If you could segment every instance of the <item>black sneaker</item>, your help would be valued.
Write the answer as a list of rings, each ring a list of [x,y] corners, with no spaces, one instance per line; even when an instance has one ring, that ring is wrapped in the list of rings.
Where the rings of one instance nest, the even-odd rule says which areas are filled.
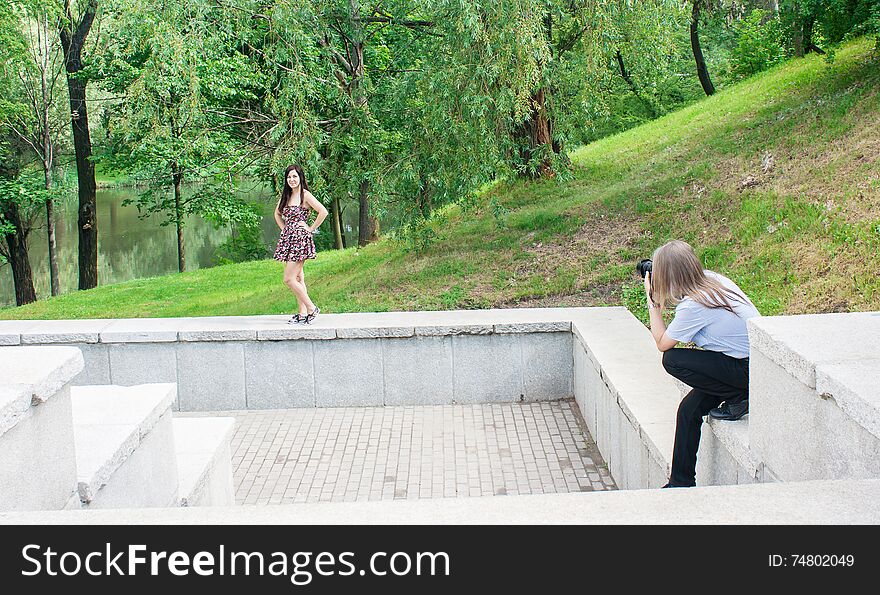
[[[316,306],[313,311],[309,313],[304,317],[303,316],[302,322],[306,324],[311,324],[312,322],[320,312],[320,309]]]
[[[734,421],[738,420],[748,413],[748,398],[735,403],[729,403],[725,401],[720,407],[710,410],[709,415],[712,419],[730,421]]]

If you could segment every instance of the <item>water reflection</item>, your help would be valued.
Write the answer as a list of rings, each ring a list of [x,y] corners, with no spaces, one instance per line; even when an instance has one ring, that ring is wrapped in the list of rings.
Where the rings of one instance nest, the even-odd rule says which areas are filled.
[[[140,278],[177,273],[176,230],[174,226],[160,226],[163,217],[156,215],[140,219],[136,205],[122,206],[123,200],[137,192],[136,188],[98,189],[97,195],[98,247],[99,284],[104,285]],[[78,268],[77,201],[75,193],[67,202],[56,205],[56,238],[58,250],[59,281],[62,294],[76,290],[78,285]],[[188,217],[184,233],[186,245],[188,271],[216,265],[216,249],[231,235],[228,229],[217,229],[200,217]],[[50,295],[47,239],[44,218],[41,225],[32,231],[28,239],[29,253],[37,295],[41,299]],[[240,190],[243,197],[265,207],[261,227],[268,256],[274,250],[279,232],[272,215],[277,198],[268,186],[251,186]],[[15,305],[15,297],[11,267],[7,264],[0,267],[0,306]],[[355,245],[357,236],[357,207],[344,210],[347,245]],[[329,216],[322,228],[323,233],[332,234]]]

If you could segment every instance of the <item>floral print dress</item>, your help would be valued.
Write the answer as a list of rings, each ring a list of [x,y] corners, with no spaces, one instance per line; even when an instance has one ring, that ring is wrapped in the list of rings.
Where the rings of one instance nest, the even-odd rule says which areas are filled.
[[[298,261],[316,258],[316,250],[312,233],[297,224],[301,221],[307,221],[310,209],[308,207],[287,205],[282,214],[285,225],[281,232],[274,256],[275,259],[283,262]]]

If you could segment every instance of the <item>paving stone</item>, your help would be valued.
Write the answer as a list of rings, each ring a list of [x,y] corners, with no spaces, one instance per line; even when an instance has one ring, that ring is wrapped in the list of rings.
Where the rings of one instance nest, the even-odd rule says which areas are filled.
[[[247,504],[435,498],[616,489],[581,418],[575,399],[532,403],[509,403],[466,405],[292,409],[181,414],[235,416],[238,423],[231,443],[237,501]],[[546,440],[551,431],[564,439]],[[560,461],[566,461],[565,478],[560,470]],[[503,445],[490,453],[489,444]],[[565,444],[575,444],[573,456]],[[489,420],[510,420],[493,423]]]

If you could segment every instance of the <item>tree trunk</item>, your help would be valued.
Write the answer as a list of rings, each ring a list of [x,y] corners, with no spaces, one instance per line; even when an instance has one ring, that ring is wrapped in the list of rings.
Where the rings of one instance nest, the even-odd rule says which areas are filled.
[[[698,31],[700,12],[700,0],[693,0],[692,17],[690,27],[690,38],[697,69],[697,73],[702,87],[707,96],[713,95],[715,91],[714,85],[711,81],[701,48]]]
[[[57,257],[57,250],[56,233],[54,217],[54,205],[52,199],[46,199],[47,232],[50,277],[51,296],[56,296],[60,294],[60,288]],[[51,162],[47,165],[44,160],[44,168],[45,188],[48,192],[51,188]]]
[[[78,213],[79,255],[79,289],[89,289],[97,286],[97,239],[96,202],[96,189],[94,165],[91,160],[92,153],[85,99],[85,82],[68,79],[72,117],[73,136],[77,167],[79,208]]]
[[[813,27],[816,20],[812,17],[807,17],[804,22],[803,26],[802,47],[804,54],[812,52],[815,52],[821,55],[826,54],[823,50],[814,44],[812,37]]]
[[[368,99],[362,87],[362,82],[365,76],[364,61],[364,52],[365,48],[363,28],[360,16],[359,3],[355,0],[350,0],[350,5],[353,27],[353,40],[354,50],[352,54],[352,62],[351,93],[357,110],[361,111],[360,118],[362,122],[368,121],[367,117],[369,110]],[[362,247],[378,239],[379,227],[377,219],[370,215],[370,198],[369,194],[370,182],[364,179],[359,186],[359,230],[358,245]]]
[[[793,38],[794,53],[796,57],[803,57],[805,54],[805,50],[803,42],[803,31],[800,25],[800,23],[796,23]]]
[[[433,209],[432,195],[430,183],[424,171],[419,170],[419,187],[417,199],[417,205],[422,216],[425,218],[429,217]]]
[[[86,81],[75,77],[83,68],[81,56],[84,43],[94,20],[97,9],[97,0],[89,0],[78,24],[73,19],[69,2],[65,2],[66,19],[61,19],[59,32],[66,65],[71,115],[72,131],[77,165],[79,208],[78,215],[79,250],[79,289],[88,289],[98,286],[97,261],[96,185],[94,166],[91,160],[92,150],[89,130],[86,97]]]
[[[519,129],[520,143],[520,158],[523,165],[530,164],[538,153],[543,153],[544,157],[534,170],[528,168],[524,173],[534,178],[551,177],[555,174],[550,154],[557,153],[557,145],[553,142],[552,133],[552,125],[547,112],[545,90],[542,88],[535,91],[530,98],[530,113],[528,119],[522,123]]]
[[[379,231],[379,227],[377,219],[369,214],[369,181],[365,180],[359,184],[359,232],[358,245],[362,247],[378,239]]]
[[[15,232],[4,237],[7,244],[9,261],[12,270],[16,304],[21,305],[33,302],[37,299],[33,281],[33,276],[28,256],[27,238],[18,205],[12,202],[5,202],[3,216],[14,228]]]
[[[46,206],[47,228],[47,237],[50,278],[50,290],[52,297],[60,294],[57,255],[57,248],[53,201],[48,195],[52,185],[52,178],[51,174],[54,161],[54,148],[50,128],[50,109],[53,102],[53,94],[51,90],[55,86],[49,84],[50,59],[49,28],[48,13],[44,13],[38,29],[38,35],[40,64],[41,102],[40,108],[41,146],[41,161],[44,171],[44,181],[47,194]]]
[[[178,262],[179,272],[184,272],[186,268],[185,243],[184,232],[184,223],[181,192],[182,174],[178,169],[177,163],[172,164],[175,208],[175,219],[177,235]]]
[[[615,56],[621,75],[624,80],[638,99],[647,107],[652,118],[656,116],[656,112],[652,104],[644,97],[643,97],[630,74],[626,69],[621,52],[617,49]]]
[[[339,197],[334,197],[331,206],[333,218],[332,222],[333,226],[336,248],[340,250],[345,248],[342,231],[341,212]]]

